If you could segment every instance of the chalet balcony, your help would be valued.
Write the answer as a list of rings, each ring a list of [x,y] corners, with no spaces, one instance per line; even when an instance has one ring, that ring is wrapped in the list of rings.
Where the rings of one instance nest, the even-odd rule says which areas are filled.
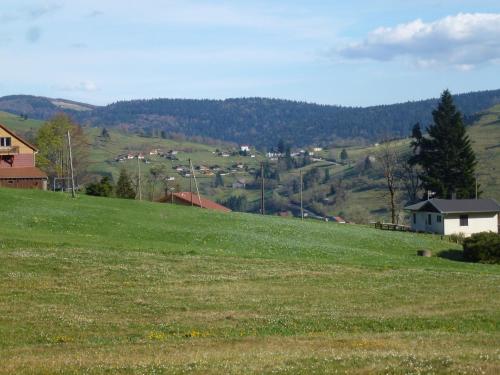
[[[0,155],[15,155],[19,154],[20,149],[19,146],[11,146],[9,147],[0,147]]]

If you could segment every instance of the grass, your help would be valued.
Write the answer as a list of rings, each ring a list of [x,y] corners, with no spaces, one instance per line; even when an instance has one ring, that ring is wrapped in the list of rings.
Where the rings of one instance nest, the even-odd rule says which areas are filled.
[[[5,373],[195,373],[348,373],[498,373],[500,369],[500,270],[499,266],[463,263],[439,257],[425,258],[415,257],[417,248],[449,253],[458,247],[435,236],[381,231],[366,227],[233,213],[227,214],[171,205],[81,196],[74,200],[61,193],[0,189],[0,323],[0,372]]]
[[[31,131],[36,132],[44,123],[44,121],[29,119],[25,120],[19,116],[12,114],[6,112],[0,111],[0,124],[6,125],[10,129],[15,132],[19,132],[21,134]]]

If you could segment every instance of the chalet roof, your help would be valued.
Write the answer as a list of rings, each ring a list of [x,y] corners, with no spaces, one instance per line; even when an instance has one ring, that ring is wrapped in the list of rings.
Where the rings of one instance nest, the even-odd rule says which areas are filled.
[[[0,123],[0,128],[7,132],[8,133],[13,137],[17,139],[36,152],[38,152],[38,149],[33,145],[22,137],[16,134],[9,129],[5,126],[1,124]]]
[[[38,168],[34,167],[7,167],[5,168],[0,168],[0,179],[6,179],[27,178],[48,178],[46,174]]]
[[[482,212],[500,212],[500,206],[494,199],[432,199],[421,202],[405,207],[405,210],[416,211],[437,211],[441,213],[453,213]]]
[[[188,192],[176,192],[178,193],[173,193],[176,198],[183,201],[187,203],[191,203],[191,198],[194,205],[200,207],[224,212],[228,212],[232,211],[228,208],[208,199],[201,197],[201,205],[197,194],[192,193]]]

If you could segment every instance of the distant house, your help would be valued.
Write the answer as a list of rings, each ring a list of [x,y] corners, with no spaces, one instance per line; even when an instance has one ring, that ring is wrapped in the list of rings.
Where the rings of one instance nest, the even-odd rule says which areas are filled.
[[[334,221],[341,224],[346,224],[345,218],[344,220],[342,217],[338,216],[333,216],[332,219]]]
[[[324,149],[321,147],[314,147],[313,150],[315,152],[320,152]]]
[[[241,145],[240,147],[240,151],[243,152],[249,152],[250,150],[250,146],[248,145]]]
[[[442,234],[442,235],[461,234],[468,236],[475,233],[492,231],[498,234],[498,214],[500,211],[500,206],[494,199],[431,199],[405,207],[405,210],[409,211],[411,215],[411,230],[415,231]]]
[[[171,203],[185,205],[191,205],[212,210],[224,212],[230,212],[230,209],[208,199],[201,197],[201,200],[199,199],[197,194],[188,192],[175,192],[173,193],[169,193],[160,201],[167,203]]]
[[[37,148],[30,143],[14,133],[6,127],[0,124],[0,187],[40,189],[46,190],[48,178],[46,174],[39,169],[35,167],[35,157],[38,152]]]

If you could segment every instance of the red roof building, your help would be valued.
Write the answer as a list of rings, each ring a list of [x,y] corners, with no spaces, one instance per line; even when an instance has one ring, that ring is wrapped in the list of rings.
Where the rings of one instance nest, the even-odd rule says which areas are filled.
[[[35,167],[35,157],[38,151],[35,146],[14,133],[6,127],[0,124],[0,187],[6,187],[21,188],[46,189],[48,177],[44,172]]]
[[[199,199],[197,194],[188,192],[178,192],[176,193],[168,193],[166,197],[162,199],[162,202],[179,204],[186,205],[191,205],[199,207],[218,211],[223,212],[231,212],[230,209],[217,203],[213,201],[202,197]]]

